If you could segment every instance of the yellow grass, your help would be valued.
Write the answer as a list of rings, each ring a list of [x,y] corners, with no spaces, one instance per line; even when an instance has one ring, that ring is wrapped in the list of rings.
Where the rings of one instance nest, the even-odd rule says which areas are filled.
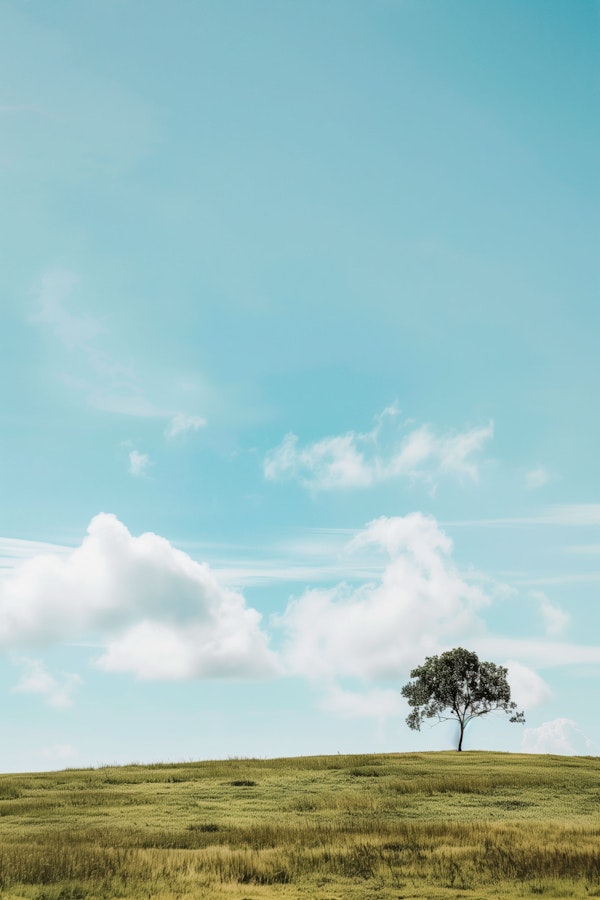
[[[14,900],[68,900],[129,898],[249,900],[307,898],[330,900],[445,898],[600,898],[600,759],[462,752],[203,762],[174,765],[112,767],[54,773],[0,776],[0,896]]]

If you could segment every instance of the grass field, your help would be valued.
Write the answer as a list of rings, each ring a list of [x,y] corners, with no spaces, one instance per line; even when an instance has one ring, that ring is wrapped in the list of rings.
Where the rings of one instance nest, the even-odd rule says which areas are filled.
[[[272,898],[316,898],[323,900],[438,898],[600,898],[600,759],[465,752],[323,757],[272,760],[232,759],[227,761],[100,768],[49,773],[0,776],[0,896],[33,900],[79,900],[83,898],[203,898],[225,900],[266,900]]]

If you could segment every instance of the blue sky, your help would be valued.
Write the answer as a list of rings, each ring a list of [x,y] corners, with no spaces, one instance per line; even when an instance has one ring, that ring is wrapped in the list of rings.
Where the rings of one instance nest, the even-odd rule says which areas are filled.
[[[0,174],[2,185],[0,296],[0,680],[6,736],[0,758],[1,771],[132,761],[446,748],[454,742],[450,725],[409,732],[400,687],[425,656],[462,644],[507,667],[514,694],[526,710],[526,728],[496,718],[476,724],[466,742],[472,748],[598,754],[600,727],[594,715],[600,671],[600,495],[597,475],[600,307],[598,303],[598,108],[599,6],[591,0],[315,2],[102,0],[0,0]]]

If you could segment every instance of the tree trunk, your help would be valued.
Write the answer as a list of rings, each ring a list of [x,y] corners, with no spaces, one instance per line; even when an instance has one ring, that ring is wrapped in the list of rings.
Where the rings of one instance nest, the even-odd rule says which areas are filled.
[[[460,724],[460,734],[459,741],[457,749],[457,751],[462,751],[462,745],[464,733],[464,725],[461,721]]]

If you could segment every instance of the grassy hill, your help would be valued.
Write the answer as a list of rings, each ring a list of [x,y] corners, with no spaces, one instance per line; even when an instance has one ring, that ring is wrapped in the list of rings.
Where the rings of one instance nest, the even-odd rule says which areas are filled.
[[[37,900],[79,900],[83,898],[132,898],[248,900],[303,897],[330,900],[437,898],[600,898],[600,759],[465,752],[321,757],[271,760],[233,759],[225,761],[100,768],[49,773],[0,776],[0,895],[4,898],[33,898]]]

